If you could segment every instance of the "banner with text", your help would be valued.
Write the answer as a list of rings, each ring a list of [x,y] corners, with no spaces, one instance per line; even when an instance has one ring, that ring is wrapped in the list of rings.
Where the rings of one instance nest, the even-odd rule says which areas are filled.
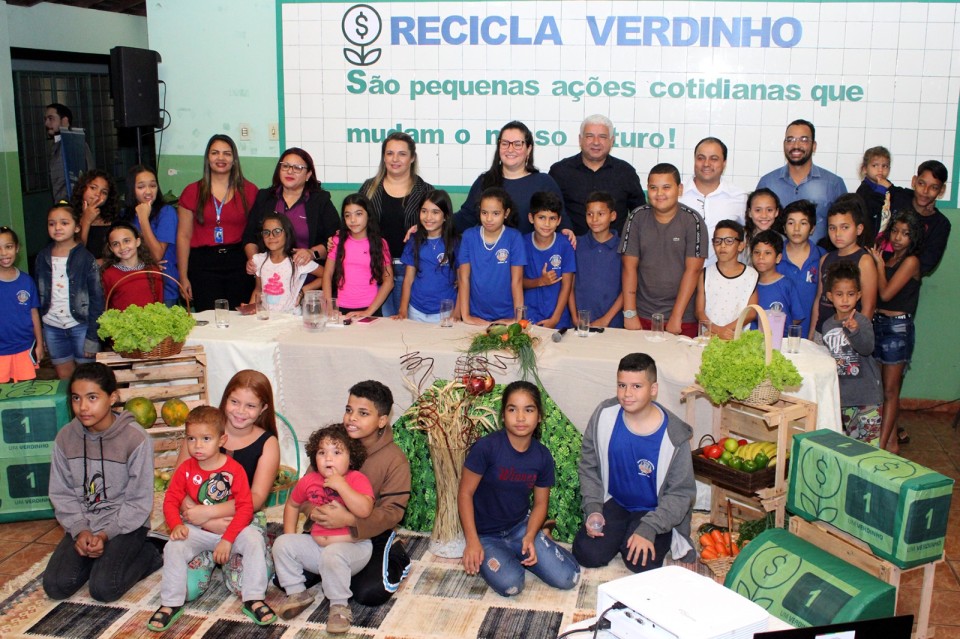
[[[815,123],[818,148],[813,162],[841,175],[851,191],[857,188],[864,149],[882,144],[892,152],[891,181],[906,186],[921,160],[939,159],[952,169],[947,198],[956,203],[953,183],[960,83],[960,30],[956,3],[836,2],[544,2],[339,2],[278,0],[283,144],[304,147],[314,156],[320,180],[331,186],[355,185],[376,173],[382,140],[393,131],[406,131],[417,141],[420,175],[437,186],[468,187],[492,162],[499,127],[511,120],[521,120],[535,132],[535,162],[544,172],[557,160],[578,152],[579,122],[595,112],[612,118],[616,128],[613,154],[634,164],[645,183],[646,171],[657,162],[674,162],[686,179],[692,171],[694,144],[707,135],[721,138],[730,148],[726,176],[750,191],[760,176],[784,163],[782,143],[787,122],[801,117]]]

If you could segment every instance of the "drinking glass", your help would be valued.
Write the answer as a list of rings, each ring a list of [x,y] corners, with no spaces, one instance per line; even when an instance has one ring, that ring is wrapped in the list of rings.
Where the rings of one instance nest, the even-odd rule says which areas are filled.
[[[520,306],[515,308],[515,322],[519,322],[523,320],[526,320],[527,316],[526,314],[527,310],[527,306]]]
[[[664,323],[664,315],[661,313],[654,313],[651,318],[651,334],[648,340],[656,342],[660,342],[665,340]]]
[[[579,337],[587,338],[589,334],[590,318],[590,311],[587,309],[577,309],[578,316],[577,333]]]
[[[256,306],[256,315],[258,320],[268,320],[270,317],[270,311],[269,307],[262,298],[258,300]]]
[[[226,299],[217,299],[215,302],[215,323],[218,328],[228,328],[230,324],[230,320],[229,316],[230,312],[229,307],[229,301]]]
[[[700,345],[706,345],[710,341],[711,335],[711,322],[708,320],[700,320],[698,323],[698,338],[697,340]]]
[[[440,309],[440,327],[450,328],[453,327],[453,313],[455,300],[450,299],[441,300]]]
[[[802,337],[802,325],[792,325],[788,327],[788,353],[800,353],[800,345]]]
[[[340,315],[337,298],[333,298],[330,302],[328,309],[328,316],[327,320],[329,324],[334,325],[340,325]]]
[[[323,330],[325,323],[325,300],[322,296],[322,291],[306,291],[304,295],[302,303],[302,318],[304,327],[309,331],[313,332]]]

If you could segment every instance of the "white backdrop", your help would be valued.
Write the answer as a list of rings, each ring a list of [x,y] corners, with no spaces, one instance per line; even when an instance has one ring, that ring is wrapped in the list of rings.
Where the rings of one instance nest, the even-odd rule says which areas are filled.
[[[328,186],[355,184],[369,177],[379,161],[379,141],[398,126],[417,138],[422,176],[439,186],[468,186],[492,161],[490,134],[512,118],[522,120],[537,133],[536,163],[544,171],[556,160],[577,152],[578,123],[588,114],[609,115],[617,127],[617,156],[632,162],[645,181],[646,170],[660,160],[676,163],[685,177],[692,172],[692,147],[707,134],[721,138],[732,149],[726,173],[742,188],[752,189],[761,175],[783,164],[782,140],[786,123],[799,117],[817,125],[816,163],[840,174],[854,191],[864,148],[884,144],[893,152],[892,181],[906,186],[920,161],[937,158],[956,171],[954,160],[960,81],[960,38],[956,3],[529,1],[499,2],[309,2],[278,0],[283,144],[302,146],[314,155],[320,176]],[[957,202],[951,182],[947,197]]]

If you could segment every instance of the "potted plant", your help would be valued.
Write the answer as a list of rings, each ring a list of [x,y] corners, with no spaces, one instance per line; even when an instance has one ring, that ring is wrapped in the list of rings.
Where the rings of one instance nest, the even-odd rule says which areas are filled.
[[[714,337],[704,349],[699,372],[696,377],[697,382],[701,385],[712,402],[720,405],[732,398],[751,403],[770,403],[779,398],[779,392],[788,386],[799,386],[803,380],[793,363],[777,350],[768,349],[763,331],[748,331],[735,339],[727,341]],[[776,397],[772,393],[764,397],[750,396],[758,389],[765,386],[774,388]]]
[[[99,319],[98,337],[112,340],[114,350],[124,357],[140,359],[166,357],[179,353],[188,334],[196,323],[195,319],[183,308],[178,306],[168,307],[161,303],[152,303],[143,307],[132,305],[122,311],[111,309],[104,312]]]

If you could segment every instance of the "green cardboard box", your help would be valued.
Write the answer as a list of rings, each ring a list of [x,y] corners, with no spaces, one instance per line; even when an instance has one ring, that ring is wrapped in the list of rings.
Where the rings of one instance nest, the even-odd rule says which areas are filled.
[[[868,544],[875,555],[890,561],[901,568],[908,568],[939,559],[943,551],[954,480],[906,459],[835,432],[821,430],[794,436],[791,457],[787,509],[805,519],[824,521]]]
[[[59,380],[34,380],[12,384],[0,384],[0,522],[53,518],[53,510],[48,498],[48,486],[53,443],[58,432],[71,419],[68,406],[67,383]]]
[[[895,615],[896,589],[888,584],[783,529],[767,529],[742,550],[725,578],[724,585],[761,606],[771,614],[796,627],[807,627],[887,617]]]

